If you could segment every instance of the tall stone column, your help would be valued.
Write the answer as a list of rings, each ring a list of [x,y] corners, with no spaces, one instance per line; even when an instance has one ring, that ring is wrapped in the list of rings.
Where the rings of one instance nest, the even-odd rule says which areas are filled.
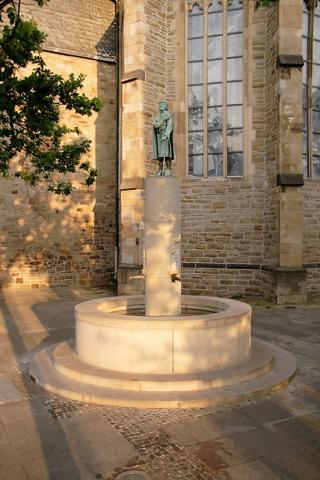
[[[181,314],[181,236],[180,191],[180,180],[175,177],[156,176],[146,178],[145,231],[145,294],[146,316],[175,316]]]
[[[302,0],[288,0],[279,3],[279,22],[278,39],[279,49],[278,64],[279,74],[278,83],[279,105],[279,173],[277,177],[277,183],[280,189],[279,226],[279,255],[278,268],[276,272],[276,287],[277,303],[304,303],[306,299],[306,272],[303,267],[303,235],[304,223],[302,157],[302,73],[303,59],[301,54],[302,20]]]
[[[145,71],[145,57],[144,50],[146,27],[144,7],[144,0],[121,0],[118,5],[121,20],[120,31],[121,56],[119,65],[121,86],[120,87],[120,173],[120,253],[118,273],[118,294],[143,294],[143,277],[141,273],[142,263],[144,218],[143,220],[144,199],[145,155],[146,157],[145,144],[144,93]]]

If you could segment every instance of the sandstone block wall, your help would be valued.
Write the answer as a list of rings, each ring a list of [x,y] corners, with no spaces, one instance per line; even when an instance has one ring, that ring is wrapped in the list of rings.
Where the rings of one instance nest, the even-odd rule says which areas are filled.
[[[304,261],[308,274],[307,290],[308,298],[312,301],[320,301],[320,218],[319,210],[320,200],[320,190],[318,182],[306,181],[306,182],[303,188],[304,196],[304,233],[303,237],[304,255]]]
[[[96,40],[100,39],[114,18],[114,3],[108,0],[89,2],[65,2],[52,0],[46,10],[34,9],[34,2],[24,2],[45,30],[48,25],[48,45],[61,53],[43,52],[46,62],[50,69],[63,75],[83,73],[86,77],[83,91],[90,96],[98,96],[103,102],[102,111],[89,117],[84,117],[68,112],[63,112],[62,122],[77,126],[93,142],[87,158],[99,170],[96,184],[90,188],[82,186],[80,177],[74,177],[79,189],[67,198],[48,193],[44,185],[34,188],[17,179],[0,180],[0,287],[23,287],[101,285],[111,285],[113,281],[115,240],[116,169],[116,67],[114,63],[90,59],[97,55]],[[109,41],[105,40],[105,51],[112,52],[112,62],[115,52]],[[87,33],[81,44],[77,36],[79,31]],[[61,36],[70,43],[70,48],[63,44]],[[69,25],[72,16],[73,23]]]
[[[116,31],[115,6],[113,0],[52,0],[42,8],[38,7],[34,0],[22,0],[21,11],[23,15],[33,17],[38,25],[47,35],[45,45],[46,51],[56,52],[84,58],[93,58],[106,61],[115,62],[116,53],[115,49],[116,45]]]
[[[187,173],[185,122],[185,95],[184,76],[176,73],[179,67],[182,71],[181,60],[185,34],[183,22],[184,2],[176,2],[168,0],[168,42],[169,48],[167,70],[168,79],[167,91],[174,108],[179,125],[176,140],[179,149],[184,149],[183,153],[178,154],[177,169],[184,176],[182,192],[182,242],[183,282],[184,292],[194,294],[203,292],[207,294],[239,297],[244,296],[274,296],[273,277],[264,267],[275,261],[277,212],[275,206],[276,194],[271,202],[266,190],[266,180],[275,183],[274,166],[272,172],[268,171],[267,152],[267,111],[268,99],[266,86],[272,75],[275,64],[267,71],[266,66],[270,53],[266,46],[267,36],[275,19],[267,17],[266,9],[254,12],[253,5],[246,9],[245,31],[244,35],[247,53],[245,59],[246,82],[245,95],[245,114],[247,131],[246,144],[246,165],[244,179],[186,179]],[[174,60],[172,53],[175,44],[179,46],[175,53]]]

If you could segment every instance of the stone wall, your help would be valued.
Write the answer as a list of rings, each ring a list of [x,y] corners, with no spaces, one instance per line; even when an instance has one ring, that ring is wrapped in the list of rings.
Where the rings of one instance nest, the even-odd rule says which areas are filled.
[[[182,195],[182,239],[183,285],[184,293],[202,293],[237,297],[246,296],[273,296],[273,276],[265,270],[265,266],[274,261],[274,257],[267,250],[267,240],[274,245],[277,240],[268,233],[275,230],[276,218],[274,206],[270,206],[265,180],[268,164],[266,160],[267,122],[266,66],[268,51],[266,47],[267,32],[269,27],[266,10],[255,12],[252,4],[246,11],[245,39],[247,48],[246,66],[247,80],[245,91],[245,103],[247,135],[246,140],[246,171],[243,179],[231,179],[183,180]],[[168,30],[169,60],[167,74],[169,80],[167,88],[168,97],[172,102],[176,117],[183,122],[185,117],[184,92],[184,80],[180,64],[179,75],[175,75],[178,68],[173,65],[173,59],[179,66],[184,37],[177,38],[177,32],[183,32],[184,2],[175,2],[168,0]],[[177,153],[177,170],[186,178],[186,151]],[[178,127],[178,148],[182,148],[186,144],[185,125]],[[172,47],[177,44],[176,56],[172,56]],[[269,178],[273,174],[268,172]]]
[[[264,185],[265,199],[264,226],[265,256],[265,263],[272,268],[278,266],[279,252],[279,188],[276,184],[276,176],[279,170],[279,160],[278,156],[279,134],[278,95],[277,87],[278,77],[277,63],[278,45],[278,13],[277,8],[274,6],[265,11],[261,10],[260,15],[260,28],[264,29],[263,23],[267,23],[266,35],[260,41],[258,36],[256,36],[256,55],[262,54],[262,48],[265,52],[266,58],[266,71],[264,87],[266,94],[262,97],[257,91],[257,102],[261,102],[260,108],[265,111],[265,119],[261,123],[261,133],[256,142],[256,146],[257,150],[264,148],[266,149],[266,156],[264,164],[264,175],[265,181]]]
[[[112,0],[52,0],[42,8],[38,7],[34,0],[22,0],[22,4],[21,11],[24,16],[28,15],[35,19],[38,25],[47,35],[45,45],[45,50],[53,52],[57,52],[84,58],[93,58],[106,61],[115,62],[116,54],[116,34],[115,5]]]
[[[63,75],[83,73],[86,77],[85,81],[84,92],[91,96],[98,96],[103,102],[103,110],[91,117],[81,117],[72,113],[64,114],[62,120],[69,124],[78,125],[83,133],[93,142],[88,158],[98,169],[98,178],[95,186],[88,188],[80,185],[78,176],[74,179],[79,185],[79,189],[68,197],[62,197],[47,192],[45,186],[34,188],[17,179],[0,180],[0,286],[34,287],[51,286],[111,285],[113,281],[115,237],[115,208],[116,110],[116,73],[114,64],[51,53],[43,53],[49,68]]]
[[[306,181],[304,188],[304,235],[303,239],[304,251],[304,260],[308,273],[308,282],[307,291],[309,300],[314,301],[320,301],[320,251],[319,247],[320,243],[320,217],[319,213],[320,197],[320,191],[318,182],[310,181]]]

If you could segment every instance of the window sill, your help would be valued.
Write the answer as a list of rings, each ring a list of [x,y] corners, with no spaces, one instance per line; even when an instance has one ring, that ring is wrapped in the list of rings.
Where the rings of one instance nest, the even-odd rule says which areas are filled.
[[[188,177],[182,178],[182,181],[187,182],[194,183],[192,182],[217,183],[223,183],[231,181],[231,182],[236,181],[242,181],[247,179],[243,176],[234,176],[230,177],[209,177],[205,178],[201,177]]]

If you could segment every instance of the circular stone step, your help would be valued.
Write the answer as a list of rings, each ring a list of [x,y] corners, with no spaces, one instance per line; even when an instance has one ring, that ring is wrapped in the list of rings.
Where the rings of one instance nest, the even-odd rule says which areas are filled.
[[[280,348],[264,342],[257,341],[262,348],[273,352],[274,359],[271,369],[257,377],[229,385],[201,390],[177,391],[133,391],[88,384],[79,379],[75,379],[62,374],[57,370],[54,357],[56,346],[46,348],[34,356],[30,364],[30,375],[34,381],[48,391],[70,399],[95,404],[122,407],[155,408],[180,408],[205,407],[215,404],[223,404],[242,400],[254,397],[260,394],[276,391],[287,385],[292,379],[296,371],[297,365],[293,356],[288,352]]]
[[[134,391],[188,391],[203,390],[225,386],[249,380],[264,374],[272,369],[274,358],[274,350],[267,345],[257,340],[253,341],[250,358],[245,362],[235,367],[217,370],[210,372],[195,374],[173,374],[169,375],[161,374],[134,374],[130,372],[119,372],[102,369],[89,365],[81,361],[77,356],[74,350],[74,341],[71,340],[57,345],[53,350],[52,354],[55,367],[59,373],[75,380],[92,385]]]

